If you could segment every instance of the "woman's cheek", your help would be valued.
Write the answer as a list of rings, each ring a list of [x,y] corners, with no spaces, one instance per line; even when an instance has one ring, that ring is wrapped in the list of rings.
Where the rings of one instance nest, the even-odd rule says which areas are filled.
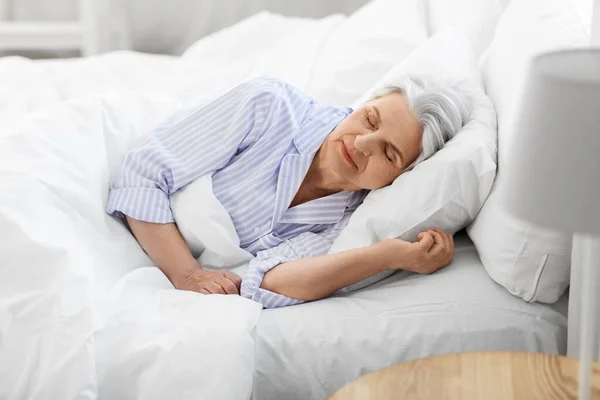
[[[368,173],[366,175],[368,187],[376,189],[385,186],[389,178],[389,171],[386,166],[379,162],[375,163],[371,161],[368,166],[366,171],[364,171]]]
[[[391,184],[397,177],[398,176],[398,172],[396,168],[392,166],[388,163],[385,168],[385,172],[383,170],[381,175],[382,179],[380,183],[381,187],[387,186]]]

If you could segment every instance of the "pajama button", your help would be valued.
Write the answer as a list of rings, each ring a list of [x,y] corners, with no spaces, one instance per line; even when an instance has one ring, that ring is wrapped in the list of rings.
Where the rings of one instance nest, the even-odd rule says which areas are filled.
[[[259,227],[255,227],[254,229],[254,233],[257,234],[259,234],[261,232],[261,228]]]

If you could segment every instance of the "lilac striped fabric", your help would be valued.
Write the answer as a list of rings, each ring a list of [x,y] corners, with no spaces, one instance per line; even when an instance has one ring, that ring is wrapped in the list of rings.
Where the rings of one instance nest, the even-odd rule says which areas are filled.
[[[155,223],[174,223],[169,201],[169,195],[209,172],[213,174],[213,192],[231,216],[242,248],[256,255],[242,283],[241,294],[261,303],[267,308],[297,304],[302,302],[261,288],[262,277],[269,269],[291,260],[326,254],[335,238],[346,224],[350,215],[363,200],[367,192],[341,192],[288,209],[317,151],[330,132],[352,111],[348,108],[322,105],[290,85],[271,78],[257,78],[243,83],[210,102],[197,103],[177,113],[158,126],[146,140],[128,154],[111,184],[107,212],[120,218],[125,214],[135,219]]]

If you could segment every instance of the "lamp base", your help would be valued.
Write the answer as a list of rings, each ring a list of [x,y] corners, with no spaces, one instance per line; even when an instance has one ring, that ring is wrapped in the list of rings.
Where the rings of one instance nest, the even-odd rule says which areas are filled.
[[[581,283],[581,322],[579,356],[580,360],[579,369],[579,387],[578,396],[579,400],[589,400],[591,396],[591,385],[590,380],[592,363],[593,359],[597,357],[596,348],[597,335],[595,331],[598,324],[598,302],[600,294],[600,237],[593,235],[580,233],[576,233],[573,237],[572,260],[581,263],[582,278]]]

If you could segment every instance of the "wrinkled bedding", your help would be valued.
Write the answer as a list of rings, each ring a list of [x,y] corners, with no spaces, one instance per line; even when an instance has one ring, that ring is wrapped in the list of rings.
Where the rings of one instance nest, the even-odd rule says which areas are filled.
[[[95,393],[104,398],[130,398],[161,399],[171,397],[174,385],[184,398],[248,398],[250,391],[254,357],[252,333],[262,306],[242,297],[206,296],[176,290],[145,254],[122,222],[107,215],[105,211],[110,174],[130,147],[160,119],[179,105],[179,101],[170,98],[121,93],[64,102],[32,113],[8,135],[0,140],[0,230],[3,240],[0,246],[3,262],[1,313],[3,345],[0,349],[0,363],[4,363],[1,389],[3,398],[35,398],[38,392],[46,398],[95,398]],[[223,381],[236,382],[236,385],[221,386]]]

